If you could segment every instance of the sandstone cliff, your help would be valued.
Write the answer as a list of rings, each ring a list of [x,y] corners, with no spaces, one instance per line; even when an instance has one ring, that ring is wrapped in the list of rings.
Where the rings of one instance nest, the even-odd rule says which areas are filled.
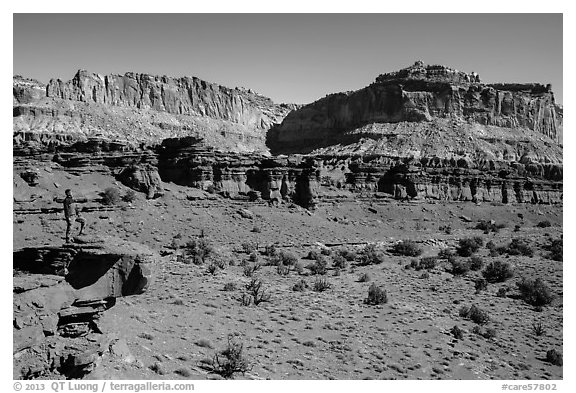
[[[57,134],[71,135],[78,140],[93,136],[101,136],[114,140],[124,140],[134,142],[158,143],[167,137],[182,137],[192,135],[201,137],[210,145],[229,151],[267,151],[265,144],[265,132],[272,125],[279,122],[295,106],[289,105],[276,105],[270,99],[244,89],[233,89],[204,81],[194,77],[173,78],[131,73],[104,76],[79,70],[71,81],[51,80],[46,87],[39,82],[14,76],[13,89],[13,99],[14,133]],[[45,140],[47,136],[35,138]]]
[[[367,136],[376,139],[393,137],[398,126],[417,129],[416,136],[426,137],[427,123],[437,119],[445,120],[446,127],[455,122],[476,129],[476,134],[490,138],[493,131],[502,128],[506,130],[519,130],[527,135],[525,139],[537,139],[544,135],[547,141],[554,143],[559,141],[562,120],[550,86],[538,84],[483,84],[476,73],[468,74],[442,66],[425,66],[419,61],[412,66],[397,72],[379,75],[371,86],[352,92],[333,94],[290,113],[279,126],[273,128],[268,134],[267,143],[273,153],[307,153],[313,150],[339,144],[345,145],[359,141],[360,137]],[[452,135],[447,135],[448,145],[469,152],[482,150],[482,146],[472,146],[468,149],[461,149],[458,140],[453,140]],[[440,133],[444,132],[442,122],[436,122],[440,127]]]

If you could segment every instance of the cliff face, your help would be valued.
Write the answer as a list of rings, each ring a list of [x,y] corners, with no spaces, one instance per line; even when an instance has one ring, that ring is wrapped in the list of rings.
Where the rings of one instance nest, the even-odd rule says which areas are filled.
[[[68,100],[143,109],[151,109],[172,114],[194,116],[206,116],[212,118],[225,120],[255,128],[266,129],[281,120],[286,111],[284,107],[276,106],[270,99],[242,89],[232,89],[192,77],[175,78],[134,73],[127,73],[123,75],[100,75],[81,70],[69,81],[51,80],[47,87],[46,96]]]
[[[549,138],[558,143],[561,122],[550,86],[535,84],[482,84],[477,74],[467,74],[441,66],[424,66],[420,61],[412,66],[397,72],[378,76],[372,85],[354,92],[333,94],[290,113],[279,126],[275,127],[269,132],[267,143],[273,153],[306,152],[340,143],[345,144],[358,141],[358,129],[370,124],[389,125],[388,129],[382,132],[391,134],[391,125],[405,122],[415,124],[429,122],[434,119],[442,119],[483,126],[492,126],[510,129],[526,129]]]
[[[265,144],[265,132],[272,125],[279,122],[294,107],[290,105],[276,105],[270,99],[244,89],[232,89],[191,77],[177,78],[153,76],[144,74],[128,73],[124,75],[100,75],[80,70],[71,81],[51,80],[47,87],[38,82],[14,76],[13,89],[14,133],[55,134],[70,135],[79,141],[97,135],[113,140],[122,140],[133,142],[159,143],[165,138],[190,136],[201,137],[208,144],[225,151],[240,152],[260,151],[267,152]]]

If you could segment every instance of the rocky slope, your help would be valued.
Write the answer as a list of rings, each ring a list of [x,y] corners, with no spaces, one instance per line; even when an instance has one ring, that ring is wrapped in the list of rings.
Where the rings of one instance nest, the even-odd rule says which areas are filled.
[[[13,83],[13,100],[14,132],[40,134],[45,140],[53,135],[69,135],[77,139],[98,135],[117,140],[155,143],[169,137],[194,135],[202,137],[209,144],[228,151],[266,151],[264,144],[265,132],[272,125],[279,122],[295,106],[289,105],[276,105],[270,99],[244,89],[233,89],[204,81],[194,77],[172,78],[133,73],[122,75],[100,75],[81,70],[69,81],[51,80],[46,87],[39,82],[15,75]]]

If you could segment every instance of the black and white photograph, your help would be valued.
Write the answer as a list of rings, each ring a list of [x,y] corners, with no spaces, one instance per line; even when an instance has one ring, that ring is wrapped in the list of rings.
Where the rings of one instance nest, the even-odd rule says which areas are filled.
[[[148,381],[141,390],[169,380],[181,390],[193,392],[195,381],[218,380],[299,380],[512,381],[510,385],[492,385],[495,391],[520,389],[517,384],[530,383],[534,390],[555,390],[564,379],[563,156],[563,13],[328,13],[141,13],[115,13],[112,8],[102,13],[13,13],[12,266],[12,377],[15,387],[45,386],[44,391],[90,390],[90,381],[109,381],[104,390],[131,390],[120,381]]]

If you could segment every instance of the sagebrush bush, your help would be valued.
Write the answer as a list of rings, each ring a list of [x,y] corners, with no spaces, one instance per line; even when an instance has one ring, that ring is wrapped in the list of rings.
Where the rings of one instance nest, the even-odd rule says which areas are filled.
[[[481,278],[478,278],[474,281],[475,285],[475,289],[476,293],[478,293],[486,289],[488,285],[488,283],[485,279]]]
[[[549,220],[544,220],[539,222],[538,221],[537,227],[542,228],[546,228],[551,227],[552,224],[551,223]]]
[[[384,262],[384,254],[376,249],[376,246],[373,244],[367,244],[362,250],[358,258],[360,265],[364,265],[379,264]]]
[[[448,259],[456,254],[451,250],[452,249],[446,248],[439,251],[438,258],[443,259]]]
[[[340,269],[345,269],[347,266],[347,262],[346,258],[339,254],[335,253],[332,256],[332,263],[335,268]]]
[[[228,292],[235,291],[236,289],[236,284],[233,282],[229,282],[225,284],[223,290]]]
[[[208,240],[204,238],[196,238],[186,243],[185,248],[185,252],[186,256],[191,257],[194,264],[203,264],[208,258],[214,254],[214,249]]]
[[[467,261],[461,260],[454,258],[450,260],[451,266],[450,273],[454,275],[464,275],[468,273],[470,269],[469,262]]]
[[[517,283],[517,286],[520,292],[522,299],[527,303],[536,307],[540,306],[544,306],[550,304],[553,300],[555,296],[545,282],[539,278],[531,279],[523,277],[520,282]]]
[[[257,279],[253,279],[246,285],[246,289],[251,296],[253,302],[255,306],[263,302],[269,302],[271,297],[271,296],[266,290],[262,281]]]
[[[463,339],[464,335],[463,331],[456,325],[451,328],[450,332],[453,336],[455,338],[459,340]]]
[[[294,266],[298,261],[297,256],[289,251],[282,250],[275,253],[269,260],[268,264],[275,266]]]
[[[503,282],[512,277],[513,277],[514,273],[513,267],[507,262],[498,261],[494,261],[487,265],[485,269],[482,272],[482,274],[487,281],[491,283]]]
[[[318,292],[322,292],[327,290],[331,288],[332,286],[326,279],[322,278],[318,278],[314,283],[313,288],[314,291]]]
[[[364,302],[369,305],[377,305],[384,304],[388,302],[387,291],[383,289],[374,283],[369,286],[368,295]]]
[[[225,378],[231,378],[236,373],[240,373],[244,374],[250,370],[250,366],[243,353],[243,344],[236,341],[233,335],[228,335],[228,344],[225,349],[215,354],[212,360],[212,372],[216,373]]]
[[[418,270],[424,269],[429,270],[433,269],[436,265],[437,261],[437,257],[423,257],[425,258],[421,258],[415,269]]]
[[[307,259],[316,260],[321,257],[322,257],[322,255],[319,250],[315,249],[311,250],[310,250],[307,256]]]
[[[367,282],[371,280],[371,276],[367,273],[363,273],[359,276],[358,281],[359,282]]]
[[[563,365],[563,357],[562,353],[559,352],[554,349],[547,351],[546,357],[546,361],[554,365],[561,366]]]
[[[557,261],[563,261],[563,239],[550,239],[550,243],[543,248],[550,252],[547,256],[547,258]]]
[[[336,254],[342,256],[346,261],[350,262],[354,261],[357,257],[357,253],[353,250],[346,248],[342,247],[336,250]]]
[[[515,256],[519,255],[532,257],[534,255],[534,251],[530,245],[530,242],[526,239],[519,238],[515,238],[506,246],[499,247],[496,249],[499,254],[506,254]]]
[[[258,248],[258,246],[256,243],[252,242],[243,242],[241,245],[243,252],[247,254],[252,254],[253,252],[257,252]]]
[[[460,316],[470,320],[475,323],[480,325],[488,323],[490,319],[488,313],[475,305],[468,307],[466,306],[462,306],[459,312]]]
[[[484,262],[482,258],[478,256],[472,256],[469,261],[469,263],[470,269],[474,271],[478,271],[482,269],[484,265]]]
[[[102,196],[102,203],[106,205],[113,205],[117,204],[122,200],[120,192],[117,188],[112,187],[108,187],[103,191]]]
[[[305,291],[308,287],[308,285],[306,281],[302,279],[301,279],[293,285],[292,290],[295,291]]]
[[[277,251],[277,249],[275,245],[274,244],[270,244],[265,246],[264,255],[270,257],[276,255]]]
[[[459,255],[465,257],[469,257],[480,249],[483,245],[483,239],[479,237],[475,237],[471,238],[467,238],[459,239],[459,243],[456,250]]]
[[[477,224],[475,228],[481,230],[483,230],[485,234],[487,234],[491,232],[498,233],[500,229],[504,228],[507,226],[504,224],[497,224],[493,221],[480,220]]]
[[[417,243],[411,240],[404,240],[394,245],[392,249],[393,253],[404,256],[410,256],[414,257],[418,256],[422,254],[422,250],[417,244]]]
[[[317,275],[324,275],[327,273],[327,269],[328,263],[326,257],[320,255],[319,259],[314,260],[316,261],[306,267],[311,271],[312,274]]]

